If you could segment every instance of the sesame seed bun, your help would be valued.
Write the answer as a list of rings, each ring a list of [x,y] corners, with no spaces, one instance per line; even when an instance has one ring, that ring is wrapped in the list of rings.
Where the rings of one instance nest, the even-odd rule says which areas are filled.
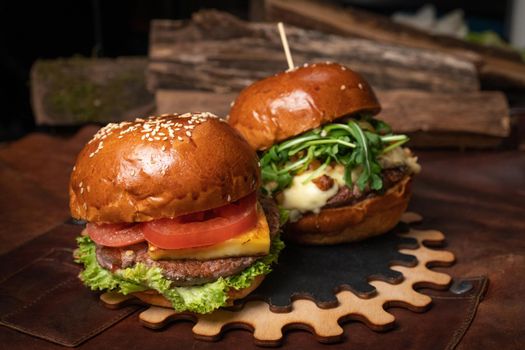
[[[351,205],[342,207],[322,209],[318,214],[309,213],[296,222],[287,224],[283,233],[284,238],[301,244],[316,245],[326,245],[358,241],[388,232],[399,222],[408,205],[411,194],[410,187],[412,176],[405,176],[402,180],[392,187],[383,195],[374,196]]]
[[[374,115],[380,112],[380,105],[373,91],[367,82],[358,74],[342,65],[334,63],[318,63],[297,68],[291,71],[283,72],[256,82],[244,89],[236,99],[230,111],[228,122],[243,135],[254,149],[261,150],[267,149],[274,144],[330,122],[344,116],[359,113],[368,113]]]
[[[256,154],[249,145],[233,128],[210,113],[187,113],[183,115],[166,115],[116,124],[110,124],[100,130],[79,154],[71,175],[69,187],[71,213],[74,218],[100,223],[142,222],[162,218],[172,218],[177,216],[218,207],[241,198],[255,191],[259,185],[259,171]]]

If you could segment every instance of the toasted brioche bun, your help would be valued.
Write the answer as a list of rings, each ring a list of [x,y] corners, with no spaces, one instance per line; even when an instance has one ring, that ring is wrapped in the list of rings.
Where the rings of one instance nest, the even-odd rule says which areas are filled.
[[[71,175],[69,187],[71,213],[74,218],[100,223],[142,222],[162,218],[172,218],[177,216],[218,207],[243,197],[255,191],[259,185],[259,172],[257,156],[251,147],[233,128],[210,113],[187,114],[181,116],[167,115],[117,124],[111,124],[101,129],[79,154]]]
[[[287,224],[283,233],[284,238],[301,244],[320,245],[326,245],[357,241],[385,233],[394,227],[399,221],[406,209],[411,195],[410,187],[411,181],[411,176],[407,176],[388,190],[384,195],[376,196],[360,201],[353,205],[335,208],[322,209],[319,214],[307,214],[296,222]]]
[[[164,307],[168,308],[172,308],[172,303],[163,296],[157,292],[153,290],[147,290],[147,291],[131,293],[135,296],[144,302],[152,305]],[[228,296],[227,305],[232,305],[235,300],[244,298],[254,290],[261,284],[265,277],[265,275],[260,275],[255,277],[251,285],[245,288],[240,290],[236,290],[232,289],[228,292]]]
[[[243,134],[253,148],[257,150],[264,150],[279,142],[330,122],[344,116],[362,112],[374,115],[380,111],[380,105],[373,91],[367,82],[358,74],[340,64],[332,63],[318,63],[307,66],[300,67],[256,82],[244,89],[236,99],[229,114],[228,122]]]

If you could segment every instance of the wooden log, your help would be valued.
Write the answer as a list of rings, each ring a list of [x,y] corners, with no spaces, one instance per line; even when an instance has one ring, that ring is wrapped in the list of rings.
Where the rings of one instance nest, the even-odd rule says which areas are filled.
[[[147,78],[149,89],[197,89],[221,92],[238,91],[255,80],[274,74],[287,68],[278,33],[274,24],[244,22],[228,14],[216,11],[200,11],[188,22],[163,20],[153,21],[150,37],[150,61]],[[296,64],[329,61],[338,61],[361,73],[374,87],[383,89],[406,88],[445,92],[475,91],[480,88],[475,66],[470,62],[448,55],[422,49],[414,49],[396,45],[384,44],[362,39],[350,39],[289,26],[286,30]]]
[[[383,108],[380,114],[380,118],[388,122],[397,131],[407,133],[419,131],[441,133],[456,132],[504,137],[508,136],[510,132],[509,108],[504,93],[493,91],[486,91],[456,94],[432,93],[410,90],[391,90],[389,91],[378,91],[377,94]]]
[[[383,109],[378,118],[390,123],[395,131],[408,134],[412,139],[411,144],[417,147],[491,148],[498,146],[510,132],[509,112],[507,102],[503,94],[496,92],[476,92],[452,94],[434,93],[411,90],[377,91]],[[167,90],[161,89],[156,92],[157,113],[163,113],[195,111],[210,111],[224,118],[228,114],[231,102],[236,98],[237,94],[229,92],[218,93],[206,91],[186,90]]]
[[[33,110],[37,125],[69,125],[90,122],[105,122],[125,120],[137,116],[147,114],[154,109],[154,95],[147,91],[145,84],[145,73],[147,66],[147,58],[135,58],[97,59],[75,57],[70,59],[46,60],[39,60],[33,65],[31,73],[31,97]]]
[[[505,88],[525,88],[525,65],[517,51],[503,48],[490,47],[468,42],[448,36],[432,34],[406,25],[394,22],[388,17],[349,7],[343,8],[337,5],[315,0],[266,0],[266,6],[267,18],[274,21],[278,20],[305,28],[314,29],[349,37],[365,38],[380,42],[429,49],[437,53],[447,53],[471,61],[479,67],[481,79],[492,87]]]

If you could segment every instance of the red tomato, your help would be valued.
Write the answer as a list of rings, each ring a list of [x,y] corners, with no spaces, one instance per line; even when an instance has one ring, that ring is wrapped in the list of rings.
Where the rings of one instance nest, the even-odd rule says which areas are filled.
[[[256,196],[255,193],[234,203],[218,208],[196,214],[191,214],[171,219],[161,219],[152,221],[144,224],[143,229],[145,238],[157,247],[165,249],[177,249],[208,246],[224,241],[242,233],[254,227],[258,221],[256,206]]]
[[[142,225],[138,224],[98,224],[88,223],[86,228],[91,239],[97,244],[112,247],[121,247],[141,242],[145,240],[142,230]]]

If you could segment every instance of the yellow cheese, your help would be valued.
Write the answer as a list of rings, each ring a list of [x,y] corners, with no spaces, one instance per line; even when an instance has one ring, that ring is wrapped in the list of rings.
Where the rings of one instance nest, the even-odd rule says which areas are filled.
[[[263,211],[258,205],[257,211],[258,217],[257,225],[252,229],[244,233],[227,240],[211,246],[196,248],[174,249],[161,249],[149,243],[149,254],[151,258],[155,260],[164,259],[187,259],[206,260],[219,258],[245,256],[249,256],[268,255],[270,247],[270,240],[269,229],[267,221]]]

